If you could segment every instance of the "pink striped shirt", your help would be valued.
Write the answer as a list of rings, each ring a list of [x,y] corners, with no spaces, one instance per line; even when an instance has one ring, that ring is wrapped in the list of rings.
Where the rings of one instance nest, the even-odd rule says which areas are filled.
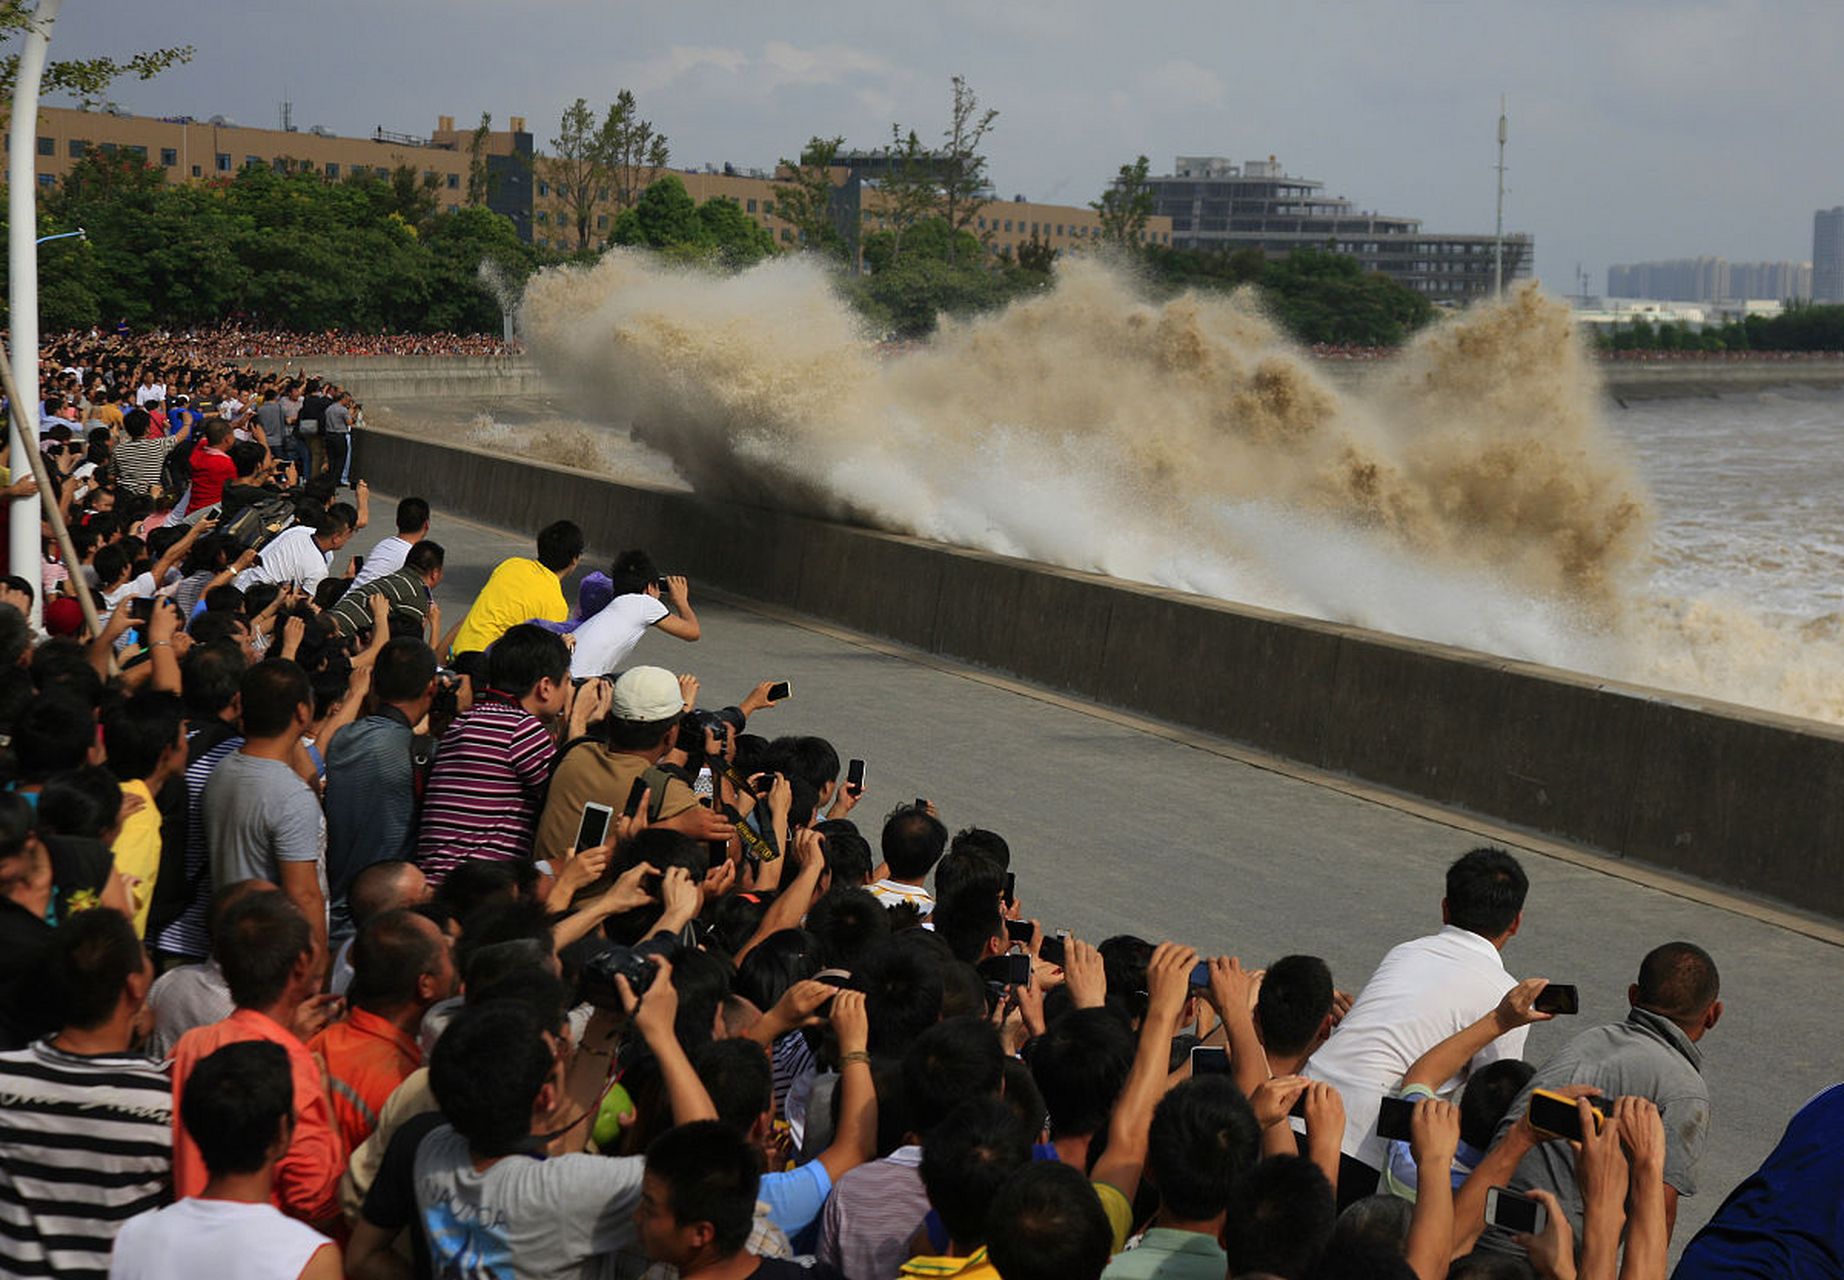
[[[541,721],[518,705],[489,695],[458,719],[440,741],[424,796],[416,859],[432,885],[460,864],[473,859],[501,861],[530,856],[544,791],[556,751],[556,743]]]

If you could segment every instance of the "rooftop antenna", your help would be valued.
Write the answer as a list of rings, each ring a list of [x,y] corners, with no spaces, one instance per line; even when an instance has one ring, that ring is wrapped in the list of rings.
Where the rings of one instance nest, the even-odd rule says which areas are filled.
[[[1504,157],[1507,138],[1507,118],[1505,110],[1505,98],[1501,93],[1501,107],[1497,128],[1498,155],[1497,166],[1497,201],[1494,242],[1494,298],[1503,298],[1503,222],[1505,161]]]
[[[280,104],[280,119],[282,132],[293,132],[294,128],[292,124],[292,102],[285,97]],[[284,89],[285,95],[288,91]]]

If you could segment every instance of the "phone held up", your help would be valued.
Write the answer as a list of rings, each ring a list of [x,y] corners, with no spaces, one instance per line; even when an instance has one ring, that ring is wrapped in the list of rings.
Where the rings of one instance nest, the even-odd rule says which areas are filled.
[[[611,806],[593,802],[586,802],[583,808],[575,845],[578,854],[599,847],[605,843],[613,813]]]
[[[1532,1006],[1535,1011],[1555,1015],[1575,1015],[1579,1013],[1580,1007],[1578,986],[1571,984],[1552,984],[1545,986],[1537,996]]]
[[[1566,1095],[1541,1089],[1532,1092],[1527,1114],[1531,1126],[1542,1134],[1580,1142],[1584,1136],[1577,1100]],[[1595,1116],[1596,1133],[1600,1132],[1612,1110],[1612,1102],[1602,1098],[1589,1098],[1589,1102]]]
[[[1501,1187],[1488,1188],[1485,1206],[1485,1218],[1488,1223],[1516,1233],[1535,1236],[1543,1233],[1547,1224],[1547,1210],[1541,1202]]]

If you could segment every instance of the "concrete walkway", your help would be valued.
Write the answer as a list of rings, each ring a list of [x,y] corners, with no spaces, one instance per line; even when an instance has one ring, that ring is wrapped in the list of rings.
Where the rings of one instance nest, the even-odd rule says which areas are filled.
[[[883,812],[921,795],[935,801],[949,827],[992,826],[1010,841],[1027,914],[1095,941],[1116,932],[1175,939],[1260,966],[1292,951],[1323,955],[1340,986],[1355,992],[1392,944],[1438,928],[1443,870],[1454,857],[1487,840],[1517,846],[1532,881],[1523,931],[1506,950],[1512,972],[1580,984],[1584,1014],[1532,1029],[1528,1052],[1538,1062],[1578,1029],[1624,1017],[1626,991],[1646,950],[1677,937],[1705,945],[1721,966],[1726,1017],[1703,1043],[1715,1117],[1697,1196],[1682,1201],[1675,1244],[1680,1248],[1776,1142],[1793,1111],[1820,1089],[1844,1078],[1844,950],[1739,901],[1658,878],[1646,885],[1589,856],[1557,857],[1460,815],[1425,815],[1247,762],[1233,746],[1168,732],[816,625],[799,625],[691,592],[706,638],[692,646],[655,632],[631,659],[699,675],[707,706],[736,700],[761,679],[791,680],[793,699],[751,722],[754,733],[822,733],[842,755],[867,760],[869,795],[858,815],[874,842]],[[448,549],[448,577],[438,594],[450,625],[504,555],[532,553],[530,539],[438,515],[432,535]],[[389,531],[394,500],[378,499],[374,523],[348,549],[363,552]],[[615,548],[595,548],[591,564],[604,564]]]

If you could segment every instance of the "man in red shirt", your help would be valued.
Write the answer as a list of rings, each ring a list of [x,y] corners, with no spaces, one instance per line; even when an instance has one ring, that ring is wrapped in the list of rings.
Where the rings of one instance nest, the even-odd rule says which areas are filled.
[[[376,915],[361,928],[350,952],[354,975],[347,994],[351,1009],[345,1019],[329,1025],[309,1042],[308,1048],[326,1063],[334,1113],[347,1151],[355,1149],[374,1131],[386,1101],[402,1080],[423,1064],[417,1038],[423,1014],[431,1005],[454,995],[458,984],[448,937],[429,919],[405,908]]]
[[[234,433],[231,424],[221,417],[211,417],[204,423],[204,443],[193,450],[191,458],[191,497],[183,515],[188,517],[220,503],[225,485],[236,480],[236,467],[226,451]]]
[[[272,1202],[285,1213],[310,1224],[331,1226],[338,1217],[337,1186],[348,1156],[336,1124],[319,1063],[293,1030],[297,1009],[318,991],[325,959],[305,918],[285,894],[274,890],[249,893],[225,912],[216,936],[215,952],[236,1009],[226,1020],[189,1030],[176,1044],[172,1076],[175,1118],[191,1070],[205,1057],[226,1044],[259,1039],[277,1043],[287,1051],[293,1079],[294,1128],[289,1147],[276,1166]],[[179,1199],[201,1194],[210,1176],[197,1145],[181,1124],[174,1124],[174,1196]]]

